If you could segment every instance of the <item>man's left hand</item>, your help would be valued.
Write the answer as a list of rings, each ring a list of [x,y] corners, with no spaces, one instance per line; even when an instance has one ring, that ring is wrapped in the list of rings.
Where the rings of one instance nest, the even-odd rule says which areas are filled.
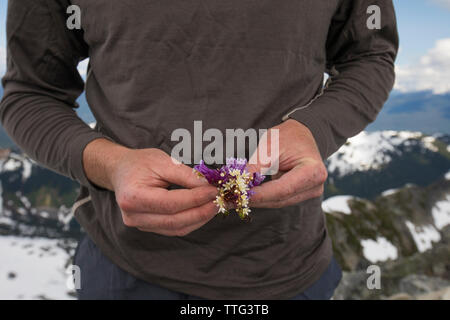
[[[272,180],[254,188],[255,193],[251,199],[250,206],[264,208],[279,208],[294,205],[309,199],[318,197],[322,195],[324,188],[324,184],[327,178],[327,171],[322,159],[314,138],[311,132],[306,126],[295,120],[290,119],[267,131],[267,139],[262,139],[253,158],[258,154],[262,141],[267,146],[271,146],[271,138],[275,135],[271,134],[273,129],[278,129],[279,145],[279,169],[278,173],[272,176]],[[261,171],[263,165],[250,165],[250,171]]]

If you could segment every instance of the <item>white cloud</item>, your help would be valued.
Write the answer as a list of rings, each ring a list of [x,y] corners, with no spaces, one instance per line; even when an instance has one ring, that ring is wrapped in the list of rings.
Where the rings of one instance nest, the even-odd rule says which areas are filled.
[[[86,59],[82,61],[78,64],[78,71],[84,80],[86,77],[87,73],[87,69],[89,61],[89,58]]]
[[[6,70],[6,48],[2,47],[0,47],[0,76],[2,76]]]
[[[406,92],[415,91],[430,90],[437,94],[440,94],[450,92],[450,38],[446,38],[437,41],[435,47],[430,50],[423,56],[419,60],[416,64],[405,66],[397,66],[396,69],[397,78],[395,86],[395,89]],[[450,0],[445,2],[450,3]]]
[[[441,6],[450,10],[450,0],[431,0],[432,2]]]

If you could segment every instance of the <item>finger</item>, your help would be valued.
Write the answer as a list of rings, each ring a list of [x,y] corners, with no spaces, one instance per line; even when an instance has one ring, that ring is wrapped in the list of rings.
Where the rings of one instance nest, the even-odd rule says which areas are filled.
[[[192,170],[194,169],[179,162],[175,159],[171,158],[172,161],[166,165],[168,166],[159,172],[162,179],[171,183],[188,188],[193,188],[208,185],[208,182],[204,179],[200,179],[198,175]]]
[[[141,212],[163,214],[174,214],[189,209],[198,207],[214,200],[217,194],[217,189],[213,186],[208,185],[206,186],[198,187],[191,189],[181,189],[169,190],[162,188],[143,188],[127,193],[122,194],[118,200],[120,208],[126,212],[132,213]]]
[[[128,214],[124,216],[124,223],[128,226],[137,227],[144,230],[164,230],[173,232],[177,232],[181,230],[207,222],[217,214],[218,210],[217,206],[212,201],[199,207],[183,211],[173,215],[168,215],[141,213]]]
[[[285,200],[280,200],[261,202],[257,202],[255,203],[251,202],[251,207],[260,208],[281,208],[298,204],[299,203],[313,198],[320,197],[323,193],[323,186],[313,188]]]
[[[281,176],[279,179],[273,180],[254,188],[255,193],[252,197],[253,202],[264,202],[286,200],[295,195],[320,185],[324,183],[326,179],[326,170],[321,168],[314,160],[297,166]]]

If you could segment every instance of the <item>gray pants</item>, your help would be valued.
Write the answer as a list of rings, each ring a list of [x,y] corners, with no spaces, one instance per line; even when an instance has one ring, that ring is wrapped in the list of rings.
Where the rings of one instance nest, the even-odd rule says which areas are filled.
[[[86,235],[78,244],[73,263],[81,268],[81,289],[76,291],[80,300],[147,300],[202,300],[202,298],[188,295],[183,293],[176,292],[138,279],[121,269],[104,256],[91,239]],[[334,291],[341,279],[342,275],[341,269],[334,258],[319,280],[303,292],[292,298],[292,300],[328,300],[332,298]]]

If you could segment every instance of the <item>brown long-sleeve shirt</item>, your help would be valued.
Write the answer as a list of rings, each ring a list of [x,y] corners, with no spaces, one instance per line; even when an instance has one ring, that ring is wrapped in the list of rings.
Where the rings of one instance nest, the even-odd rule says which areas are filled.
[[[169,153],[174,144],[169,137],[176,128],[192,129],[195,120],[202,120],[204,129],[217,128],[223,131],[227,128],[271,128],[289,116],[307,125],[315,137],[324,160],[349,138],[364,129],[378,114],[394,83],[394,60],[399,46],[393,4],[388,0],[189,0],[156,1],[82,0],[9,0],[7,25],[7,72],[3,79],[4,93],[0,108],[0,118],[7,132],[22,149],[44,166],[78,181],[82,185],[75,216],[103,253],[122,268],[139,278],[174,290],[206,298],[289,298],[302,291],[318,279],[329,263],[332,252],[319,197],[284,209],[254,209],[252,223],[243,223],[235,215],[223,220],[216,217],[203,227],[184,237],[167,237],[124,226],[113,192],[96,187],[87,178],[82,167],[82,151],[89,142],[100,137],[106,137],[131,148],[160,148]],[[93,130],[77,117],[75,100],[85,88],[89,105],[97,121],[97,128]],[[81,30],[68,30],[66,9],[71,3],[81,8]],[[380,6],[381,29],[369,29],[366,24],[371,15],[367,10],[370,5]],[[77,71],[78,61],[90,56],[90,67],[85,85]],[[331,83],[319,97],[325,70],[335,70]]]

